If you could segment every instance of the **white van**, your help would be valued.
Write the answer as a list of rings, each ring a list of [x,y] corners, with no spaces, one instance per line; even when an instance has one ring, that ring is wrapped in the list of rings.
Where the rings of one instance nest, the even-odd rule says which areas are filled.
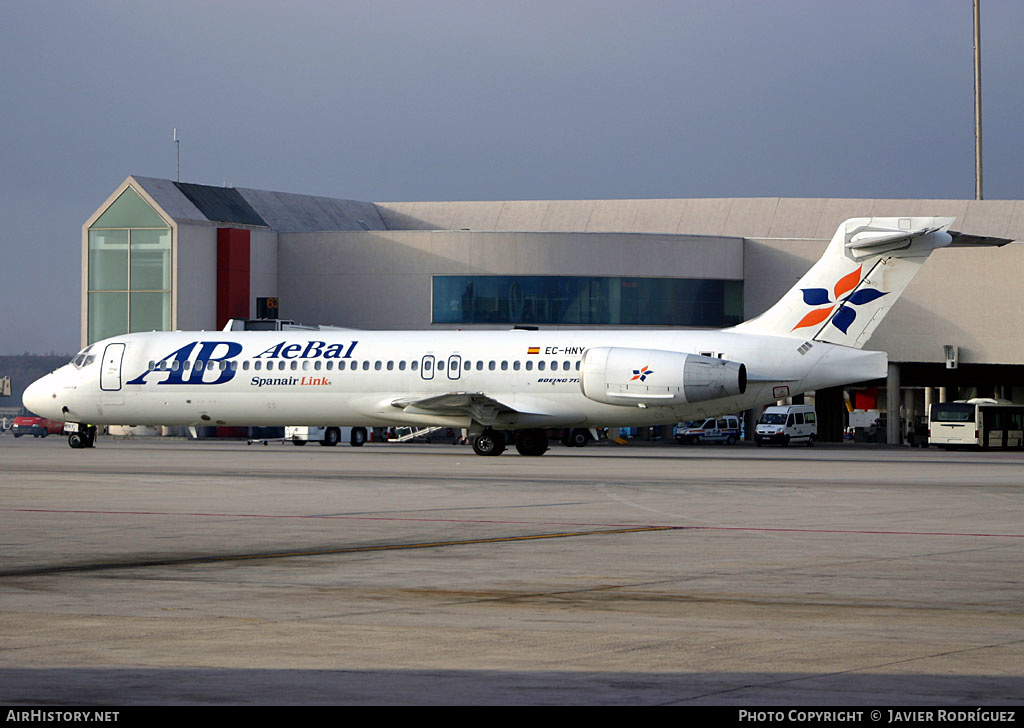
[[[758,447],[765,443],[778,443],[785,446],[793,442],[802,442],[812,447],[817,437],[816,413],[813,406],[803,405],[767,406],[756,426],[754,439]]]

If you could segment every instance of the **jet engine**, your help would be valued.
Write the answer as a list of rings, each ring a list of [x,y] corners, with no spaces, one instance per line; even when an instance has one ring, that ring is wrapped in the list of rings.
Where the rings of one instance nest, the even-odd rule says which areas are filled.
[[[582,359],[580,385],[585,397],[601,403],[626,406],[669,406],[700,402],[745,393],[747,380],[745,364],[705,356],[660,350],[614,347],[597,347],[586,350]]]

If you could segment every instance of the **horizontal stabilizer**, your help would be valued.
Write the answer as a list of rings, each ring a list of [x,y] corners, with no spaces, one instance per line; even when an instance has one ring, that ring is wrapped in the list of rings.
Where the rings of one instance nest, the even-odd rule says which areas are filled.
[[[955,231],[948,231],[952,238],[951,247],[1001,247],[1015,241],[1010,239],[988,236],[983,236],[967,234]]]

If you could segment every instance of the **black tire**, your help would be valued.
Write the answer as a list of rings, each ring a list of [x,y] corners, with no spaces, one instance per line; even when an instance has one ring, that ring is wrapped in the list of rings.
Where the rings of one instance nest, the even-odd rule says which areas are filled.
[[[736,444],[737,440],[736,436],[730,435],[729,435],[726,440],[726,444],[731,446]]]
[[[586,429],[578,428],[572,430],[569,436],[569,445],[576,447],[585,447],[590,442],[591,438],[590,434]]]
[[[80,449],[86,447],[83,443],[81,435],[78,433],[71,433],[68,438],[68,442],[70,447],[74,449]]]
[[[516,441],[516,449],[521,455],[528,456],[539,456],[544,454],[548,448],[547,438],[543,430],[525,430],[518,433]]]
[[[304,446],[308,443],[307,442],[306,440],[292,440],[293,445],[298,446]]]
[[[482,456],[495,456],[499,455],[504,451],[505,447],[504,435],[492,430],[486,430],[473,438],[472,446],[475,453]]]
[[[813,447],[815,443],[815,437],[811,435],[808,439],[807,444],[808,447]]]
[[[367,442],[367,432],[365,428],[361,427],[355,427],[351,429],[350,443],[352,447],[360,447]]]
[[[340,431],[334,427],[326,428],[324,435],[324,439],[319,442],[323,446],[332,447],[337,446],[340,441]]]

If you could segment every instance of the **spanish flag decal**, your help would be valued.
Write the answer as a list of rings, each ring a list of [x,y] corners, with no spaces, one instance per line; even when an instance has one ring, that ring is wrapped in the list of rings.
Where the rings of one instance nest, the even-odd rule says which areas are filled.
[[[529,347],[527,353],[529,355],[535,354],[539,354],[540,352],[540,347]]]

